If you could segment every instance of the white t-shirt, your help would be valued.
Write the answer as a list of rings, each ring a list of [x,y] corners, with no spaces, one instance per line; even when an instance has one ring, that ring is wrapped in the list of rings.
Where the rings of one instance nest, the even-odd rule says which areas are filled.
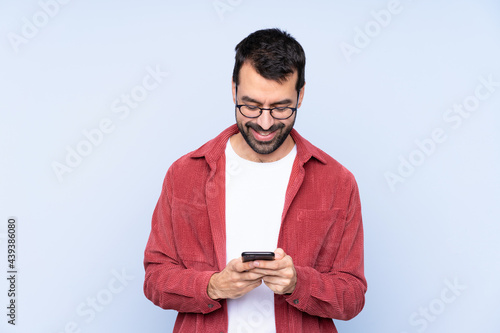
[[[227,262],[240,256],[243,251],[273,251],[277,248],[277,244],[284,204],[286,191],[296,153],[296,147],[285,157],[275,162],[263,163],[249,161],[237,155],[228,140],[225,152],[226,160],[226,247]],[[229,333],[246,333],[257,332],[261,333],[276,332],[274,312],[274,293],[263,282],[260,286],[238,299],[228,299]]]

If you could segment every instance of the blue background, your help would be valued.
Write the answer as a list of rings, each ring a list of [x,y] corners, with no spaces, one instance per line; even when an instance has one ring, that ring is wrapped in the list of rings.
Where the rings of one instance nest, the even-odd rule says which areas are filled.
[[[143,296],[143,251],[149,234],[151,217],[166,171],[171,163],[235,122],[230,86],[235,45],[250,33],[261,28],[279,27],[288,31],[303,45],[307,56],[305,97],[295,126],[302,135],[350,169],[356,175],[361,194],[365,232],[365,266],[368,285],[365,309],[349,322],[335,321],[340,332],[412,333],[417,332],[499,332],[500,282],[499,210],[500,196],[500,2],[492,0],[466,1],[246,1],[242,0],[190,1],[0,1],[0,138],[0,268],[7,274],[6,243],[8,216],[18,217],[18,269],[17,326],[7,324],[7,280],[0,279],[1,332],[166,332],[172,329],[177,312],[156,307]],[[68,167],[68,153],[79,148],[85,155]],[[146,79],[150,90],[144,90],[143,81],[153,70],[161,73],[157,81]],[[122,98],[133,93],[137,99],[127,107]],[[108,133],[95,131],[103,121]],[[92,144],[83,133],[94,133]],[[453,107],[465,110],[461,116]]]

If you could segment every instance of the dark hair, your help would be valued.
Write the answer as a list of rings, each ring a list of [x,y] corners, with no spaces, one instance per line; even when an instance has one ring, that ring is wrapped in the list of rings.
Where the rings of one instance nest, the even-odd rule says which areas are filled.
[[[282,83],[296,70],[298,74],[296,85],[297,92],[305,85],[305,54],[301,45],[288,33],[279,29],[275,28],[255,31],[240,42],[235,48],[236,53],[235,58],[235,63],[233,71],[233,80],[238,86],[239,82],[239,73],[241,67],[247,60],[262,77]]]

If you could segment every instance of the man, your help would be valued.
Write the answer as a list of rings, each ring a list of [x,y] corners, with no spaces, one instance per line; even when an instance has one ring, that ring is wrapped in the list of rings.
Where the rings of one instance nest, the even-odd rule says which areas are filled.
[[[237,45],[232,87],[236,118],[235,124],[201,147],[177,160],[168,170],[160,198],[153,214],[151,234],[145,251],[145,295],[155,304],[165,309],[174,309],[179,312],[173,332],[337,332],[332,319],[350,320],[362,310],[367,286],[363,266],[363,233],[359,195],[355,180],[351,173],[332,158],[300,136],[293,127],[304,93],[305,54],[299,43],[287,33],[276,29],[255,31]],[[273,251],[276,259],[243,261],[240,255],[243,251]]]

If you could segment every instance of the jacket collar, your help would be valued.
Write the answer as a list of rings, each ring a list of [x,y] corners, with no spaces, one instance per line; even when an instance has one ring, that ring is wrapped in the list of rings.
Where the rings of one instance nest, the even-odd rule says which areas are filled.
[[[208,163],[211,167],[215,166],[217,162],[224,154],[227,142],[231,136],[239,132],[237,125],[235,124],[226,129],[213,139],[209,141],[192,153],[191,157],[196,158],[205,157]],[[305,164],[309,159],[314,158],[326,165],[326,154],[301,136],[295,129],[292,129],[291,133],[290,133],[297,147],[297,158],[301,165]]]

